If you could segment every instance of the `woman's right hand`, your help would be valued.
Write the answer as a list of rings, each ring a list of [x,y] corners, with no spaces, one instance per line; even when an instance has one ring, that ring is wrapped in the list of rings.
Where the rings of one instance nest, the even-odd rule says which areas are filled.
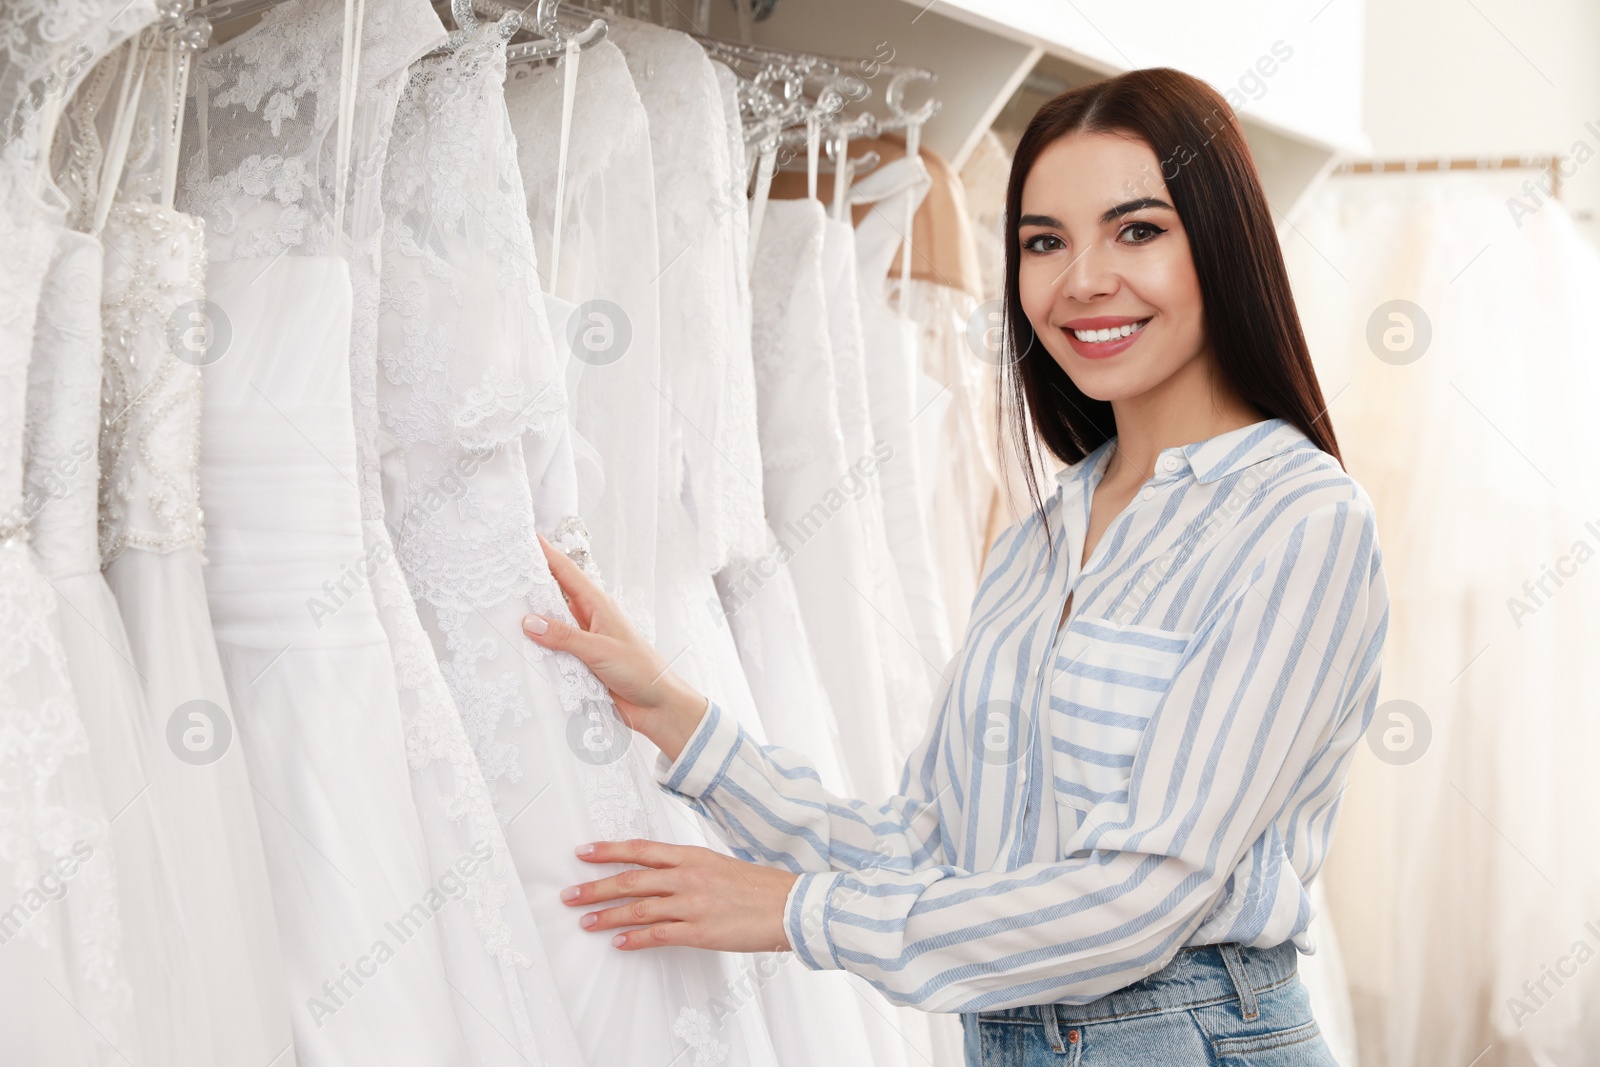
[[[523,621],[524,634],[542,647],[567,652],[584,662],[609,691],[626,723],[650,739],[669,760],[675,760],[708,708],[708,701],[673,672],[664,658],[633,627],[617,603],[568,557],[539,534],[539,541],[553,575],[563,592],[578,626],[545,615],[529,614]],[[544,631],[534,629],[542,622]]]

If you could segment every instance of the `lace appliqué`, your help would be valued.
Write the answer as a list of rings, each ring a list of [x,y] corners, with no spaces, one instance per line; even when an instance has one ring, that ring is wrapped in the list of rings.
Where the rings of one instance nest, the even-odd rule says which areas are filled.
[[[724,1062],[730,1050],[727,1044],[716,1041],[711,1032],[711,1018],[708,1013],[683,1006],[673,1026],[673,1034],[682,1039],[694,1054],[693,1067],[713,1067]]]

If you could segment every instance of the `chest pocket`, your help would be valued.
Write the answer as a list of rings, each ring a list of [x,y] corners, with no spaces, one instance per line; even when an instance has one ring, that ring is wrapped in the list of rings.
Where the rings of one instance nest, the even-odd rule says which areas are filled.
[[[1121,625],[1097,620],[1075,619],[1062,636],[1053,665],[1046,717],[1050,734],[1050,757],[1056,795],[1062,808],[1075,810],[1078,823],[1099,802],[1126,803],[1134,759],[1150,718],[1169,689],[1192,635],[1141,626]]]

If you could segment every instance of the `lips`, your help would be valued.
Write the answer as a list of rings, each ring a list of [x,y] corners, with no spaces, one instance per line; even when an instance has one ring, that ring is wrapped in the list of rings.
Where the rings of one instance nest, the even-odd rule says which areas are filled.
[[[1075,352],[1087,359],[1104,359],[1118,354],[1128,349],[1139,339],[1152,317],[1137,319],[1125,317],[1100,317],[1073,320],[1061,327],[1062,332]],[[1088,341],[1080,340],[1074,330],[1116,331],[1130,324],[1137,326],[1132,333],[1102,341]]]

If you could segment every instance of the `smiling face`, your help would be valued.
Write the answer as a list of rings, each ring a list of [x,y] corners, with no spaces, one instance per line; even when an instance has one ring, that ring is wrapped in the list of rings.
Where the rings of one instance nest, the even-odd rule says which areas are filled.
[[[1016,238],[1020,244],[1019,299],[1040,342],[1082,392],[1093,399],[1120,402],[1204,385],[1212,370],[1201,295],[1185,229],[1171,202],[1156,155],[1145,142],[1115,134],[1075,133],[1054,142],[1040,154],[1024,182]]]

